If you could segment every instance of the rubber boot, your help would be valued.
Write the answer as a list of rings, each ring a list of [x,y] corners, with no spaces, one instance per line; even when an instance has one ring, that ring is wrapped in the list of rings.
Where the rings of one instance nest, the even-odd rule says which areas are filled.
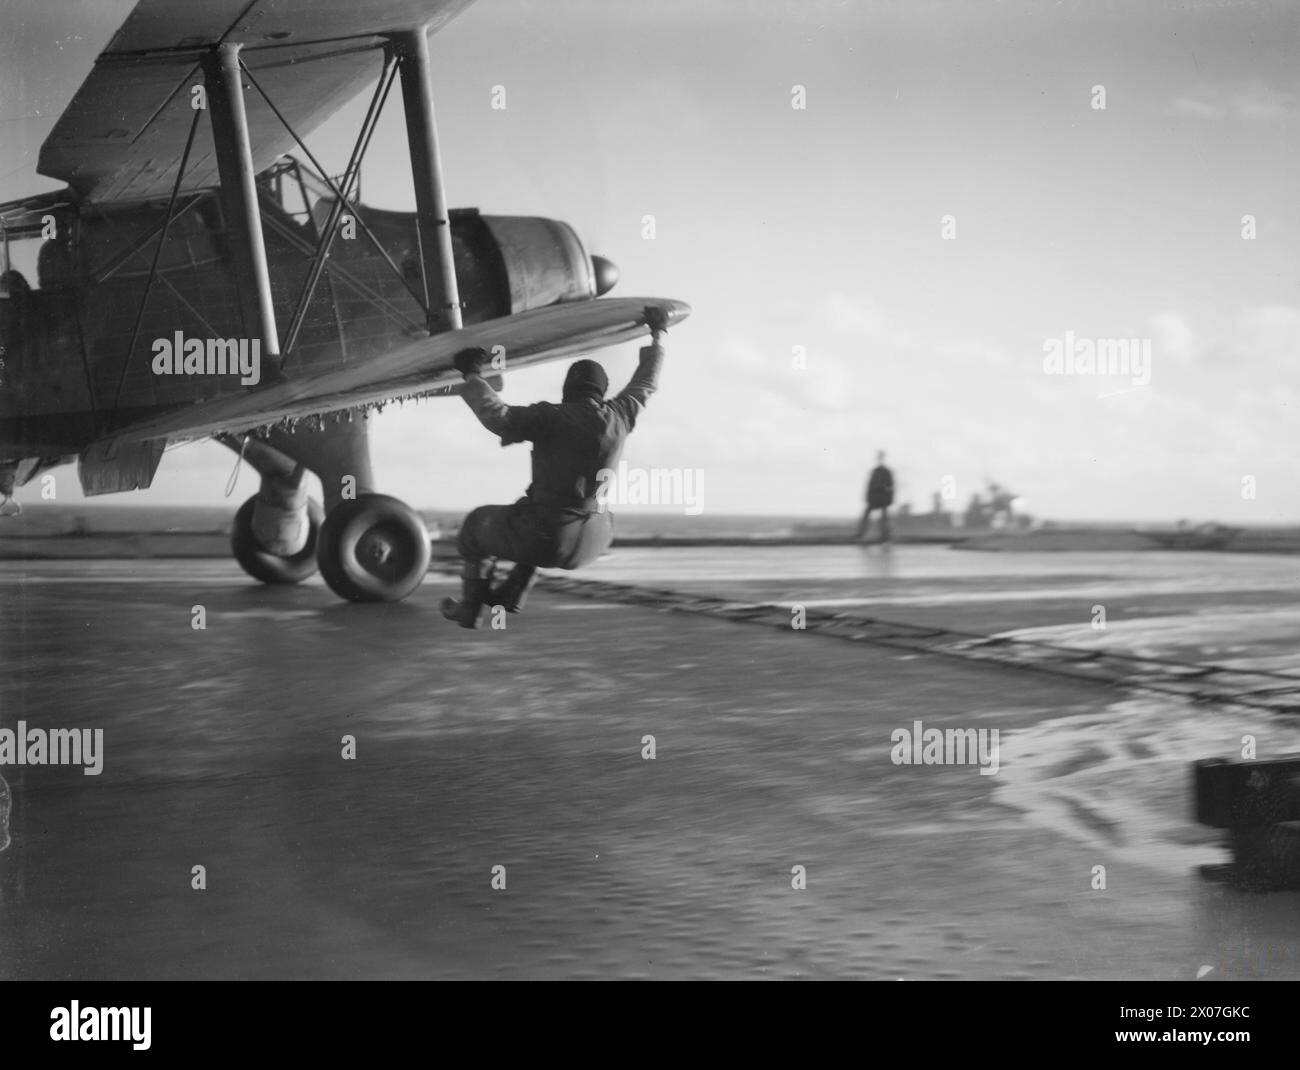
[[[488,598],[488,605],[493,607],[502,606],[508,613],[519,613],[524,606],[528,593],[537,581],[537,568],[517,563],[513,569],[497,588],[492,590]]]
[[[490,592],[491,563],[466,560],[462,572],[462,599],[445,598],[442,602],[441,609],[443,616],[467,629],[477,629],[481,609]]]

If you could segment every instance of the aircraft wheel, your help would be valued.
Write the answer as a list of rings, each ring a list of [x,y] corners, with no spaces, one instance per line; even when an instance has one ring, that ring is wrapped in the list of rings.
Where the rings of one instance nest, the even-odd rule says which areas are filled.
[[[428,568],[431,550],[428,532],[421,517],[400,500],[381,494],[365,494],[355,499],[343,501],[332,509],[326,517],[317,542],[317,560],[322,576],[335,593],[350,601],[385,602],[402,600],[420,585]]]
[[[316,546],[325,517],[323,506],[314,499],[308,499],[307,508],[310,527],[306,545],[296,554],[287,557],[269,553],[262,548],[252,530],[252,520],[256,496],[252,496],[242,505],[235,515],[231,535],[231,547],[235,559],[250,576],[266,584],[292,584],[301,582],[317,572]]]

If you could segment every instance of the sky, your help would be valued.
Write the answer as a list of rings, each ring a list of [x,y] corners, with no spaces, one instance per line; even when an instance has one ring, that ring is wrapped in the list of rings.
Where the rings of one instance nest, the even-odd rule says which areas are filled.
[[[668,336],[663,382],[623,453],[628,466],[697,470],[707,513],[850,515],[860,509],[864,479],[881,448],[895,472],[900,499],[924,511],[937,491],[958,509],[990,478],[1014,489],[1035,516],[1058,519],[1298,522],[1300,355],[1300,5],[1281,3],[797,2],[617,2],[481,0],[431,40],[440,136],[449,203],[497,214],[538,214],[564,220],[623,273],[614,295],[680,298],[694,314]],[[132,3],[17,0],[7,8],[0,57],[0,199],[56,187],[34,173],[39,144]],[[440,399],[380,416],[373,441],[380,488],[417,506],[455,509],[518,497],[529,479],[527,446],[502,449],[457,399]],[[170,451],[151,490],[110,502],[218,504],[234,461],[224,448],[202,443]],[[362,176],[363,199],[380,207],[414,207],[399,101],[394,92]],[[1122,374],[1050,374],[1044,359],[1055,349],[1124,339],[1150,363]],[[341,171],[366,102],[360,98],[307,139],[328,166]],[[564,366],[554,365],[507,374],[504,395],[511,404],[558,397]],[[602,356],[616,386],[634,370],[635,345]],[[491,107],[496,86],[505,87],[505,109]]]

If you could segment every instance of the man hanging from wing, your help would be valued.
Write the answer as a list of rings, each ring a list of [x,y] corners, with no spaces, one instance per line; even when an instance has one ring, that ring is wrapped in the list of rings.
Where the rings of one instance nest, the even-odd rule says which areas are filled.
[[[607,401],[608,378],[600,363],[586,359],[575,361],[567,371],[560,404],[541,402],[527,406],[508,406],[480,374],[491,358],[481,347],[458,352],[453,363],[467,381],[462,396],[485,428],[500,436],[502,445],[532,441],[532,481],[524,497],[511,505],[480,506],[469,513],[459,531],[458,548],[463,560],[461,600],[444,599],[442,614],[465,628],[477,628],[482,605],[501,606],[508,612],[519,612],[540,566],[573,570],[596,560],[612,541],[612,518],[598,498],[600,472],[616,466],[626,438],[655,388],[664,353],[659,338],[669,322],[663,309],[647,307],[644,320],[651,330],[651,345],[641,348],[638,369],[625,389]],[[493,567],[497,557],[516,563],[513,570],[498,588],[491,589]]]

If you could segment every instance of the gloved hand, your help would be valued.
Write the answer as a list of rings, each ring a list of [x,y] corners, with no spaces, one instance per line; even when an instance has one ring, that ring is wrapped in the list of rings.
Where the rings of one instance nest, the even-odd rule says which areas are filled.
[[[666,332],[669,322],[669,316],[665,309],[655,306],[646,306],[644,312],[645,323],[651,330],[652,338],[657,339],[659,334]]]
[[[490,361],[490,354],[484,349],[480,347],[472,347],[460,351],[453,357],[453,366],[466,378],[475,374],[481,374],[482,370]]]

